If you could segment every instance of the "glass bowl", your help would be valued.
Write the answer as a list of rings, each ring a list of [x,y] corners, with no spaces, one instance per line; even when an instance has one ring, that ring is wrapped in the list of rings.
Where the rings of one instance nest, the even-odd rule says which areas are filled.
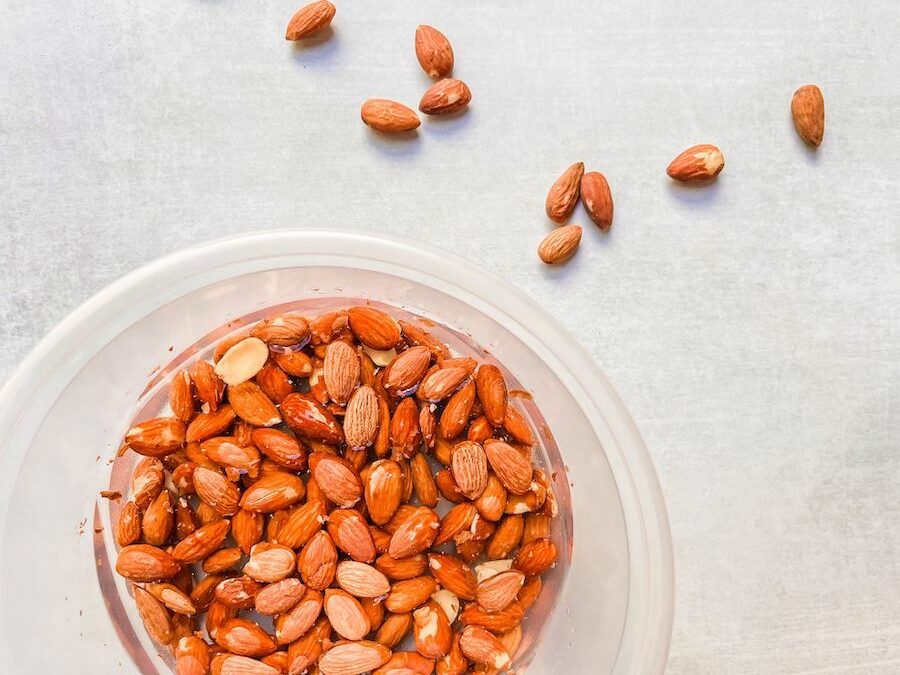
[[[439,321],[468,336],[506,366],[533,397],[561,454],[545,460],[569,486],[556,484],[561,500],[560,564],[549,582],[553,589],[531,610],[542,623],[540,634],[526,626],[519,672],[663,673],[672,626],[673,578],[671,542],[663,499],[646,447],[618,396],[585,351],[541,309],[516,289],[454,256],[421,243],[360,233],[288,230],[237,236],[181,251],[135,271],[96,295],[56,327],[31,353],[0,392],[0,590],[0,662],[15,673],[44,673],[65,662],[72,672],[170,673],[145,633],[124,585],[108,566],[112,546],[109,504],[98,493],[110,485],[110,465],[130,419],[155,391],[148,381],[164,382],[159,369],[177,354],[188,358],[197,341],[220,330],[227,321],[304,298],[372,298]]]

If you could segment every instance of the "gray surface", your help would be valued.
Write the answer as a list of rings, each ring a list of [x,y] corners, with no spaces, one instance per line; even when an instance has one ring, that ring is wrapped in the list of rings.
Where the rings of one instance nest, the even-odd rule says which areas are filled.
[[[294,3],[179,0],[163,3],[29,1],[0,4],[0,381],[56,321],[101,287],[151,258],[221,235],[278,226],[346,226],[402,233],[456,250],[519,286],[545,305],[587,346],[622,392],[655,458],[671,515],[677,563],[677,610],[670,664],[671,673],[894,673],[900,671],[900,463],[895,435],[898,430],[898,134],[897,2],[773,2],[511,3],[341,2],[330,40],[299,49],[280,39]],[[412,56],[412,31],[422,21],[443,28],[457,49],[457,74],[470,84],[475,100],[468,115],[448,121],[425,121],[416,141],[388,141],[372,135],[357,119],[361,100],[380,95],[415,104],[428,82]],[[562,168],[579,159],[606,173],[614,191],[617,218],[610,237],[588,226],[578,258],[562,269],[545,269],[533,252],[548,226],[542,210],[546,189]],[[698,142],[717,142],[727,158],[719,183],[700,191],[669,183],[663,168],[680,149]],[[788,115],[791,92],[808,81],[822,85],[827,103],[826,142],[813,154],[795,138]]]

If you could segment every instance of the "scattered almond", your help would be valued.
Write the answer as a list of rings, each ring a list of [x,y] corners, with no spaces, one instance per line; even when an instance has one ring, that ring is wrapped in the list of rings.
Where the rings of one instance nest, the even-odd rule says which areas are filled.
[[[684,182],[704,182],[712,180],[720,173],[724,166],[724,157],[721,151],[716,146],[708,144],[701,144],[689,148],[677,156],[670,164],[667,169],[667,174],[673,179]]]
[[[361,107],[361,117],[364,123],[377,131],[388,133],[408,132],[420,127],[420,121],[418,115],[411,109],[400,103],[385,99],[369,99]]]
[[[447,78],[437,82],[426,91],[419,103],[419,111],[429,115],[441,115],[454,113],[468,106],[472,97],[469,87],[462,80]]]
[[[824,135],[825,117],[824,99],[820,88],[815,85],[805,85],[796,90],[793,95],[791,103],[791,112],[796,131],[801,138],[809,145],[817,147],[821,144]]]
[[[416,29],[415,40],[415,50],[418,61],[423,70],[431,77],[435,79],[446,77],[452,72],[454,61],[454,56],[451,44],[444,34],[431,26],[421,25]]]
[[[301,8],[294,14],[289,23],[286,31],[285,40],[294,41],[309,37],[321,31],[330,25],[336,11],[335,6],[327,0],[319,0]]]
[[[538,248],[538,255],[544,263],[553,265],[567,262],[575,253],[580,243],[583,229],[577,225],[566,225],[555,229],[544,238]]]

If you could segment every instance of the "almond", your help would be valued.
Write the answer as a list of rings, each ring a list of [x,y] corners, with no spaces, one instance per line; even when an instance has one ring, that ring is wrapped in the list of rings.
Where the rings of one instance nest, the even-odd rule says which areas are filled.
[[[263,513],[271,513],[285,508],[302,500],[305,494],[305,485],[299,477],[290,473],[278,471],[259,478],[245,491],[239,505],[245,510]]]
[[[351,509],[336,509],[329,515],[327,524],[328,532],[334,542],[341,550],[345,552],[354,560],[361,562],[370,562],[374,560],[376,552],[369,528],[365,520],[358,511]]]
[[[250,332],[251,336],[258,338],[270,345],[283,346],[292,346],[305,343],[309,339],[310,331],[308,323],[305,319],[297,315],[285,314],[266,319],[256,324]]]
[[[253,545],[257,543],[262,539],[264,528],[264,518],[261,514],[241,509],[231,518],[231,534],[240,549],[243,553],[248,554]]]
[[[437,530],[439,526],[439,518],[433,510],[427,507],[417,507],[410,517],[393,533],[390,544],[389,555],[395,558],[405,558],[423,551],[430,547],[437,535]]]
[[[301,351],[291,351],[283,353],[279,352],[272,355],[276,365],[288,375],[294,377],[308,377],[312,372],[312,361],[309,355]]]
[[[145,588],[150,593],[170,610],[178,614],[191,615],[196,613],[196,608],[188,595],[171,583],[157,583],[155,584],[148,584]]]
[[[227,520],[220,520],[201,527],[177,544],[171,553],[174,558],[184,563],[191,564],[203,560],[220,547],[228,533],[230,525]]]
[[[427,570],[427,561],[424,555],[420,554],[400,559],[395,559],[384,553],[376,559],[375,564],[376,569],[393,581],[404,580],[424,575]]]
[[[432,85],[424,94],[419,103],[419,111],[429,115],[441,115],[454,113],[468,106],[472,97],[470,89],[462,80],[447,78],[439,81]]]
[[[564,263],[574,255],[580,243],[583,228],[577,225],[565,225],[552,231],[543,239],[538,248],[538,255],[544,263],[554,265]]]
[[[508,405],[502,428],[518,443],[528,446],[534,445],[534,437],[530,427],[525,417],[513,405]]]
[[[524,527],[524,522],[522,516],[518,515],[511,515],[504,518],[500,523],[490,541],[486,550],[487,557],[494,560],[507,558],[512,551],[518,546],[522,539],[522,535]]]
[[[251,549],[250,557],[243,569],[243,573],[258,581],[266,583],[273,583],[281,581],[293,572],[295,565],[296,558],[293,550],[285,546],[265,542],[256,545]]]
[[[452,640],[452,633],[449,621],[445,612],[435,601],[431,600],[413,612],[414,628],[414,638],[417,652],[423,656],[432,659],[437,659],[442,657],[450,651]]]
[[[252,607],[255,601],[255,597],[264,586],[260,583],[246,575],[225,579],[218,584],[215,589],[215,601],[224,604],[235,611]],[[234,617],[233,615],[225,619]]]
[[[320,615],[323,602],[323,595],[318,591],[307,589],[298,603],[277,618],[275,623],[276,639],[279,644],[285,644],[292,643],[309,631]]]
[[[510,664],[510,657],[503,645],[494,635],[483,628],[476,626],[469,626],[462,633],[460,639],[460,646],[465,656],[476,663],[499,669],[503,669]]]
[[[319,668],[322,675],[358,675],[377,669],[388,661],[391,656],[391,651],[378,643],[369,641],[359,641],[339,644],[326,652],[319,660]]]
[[[796,131],[801,138],[808,144],[817,147],[821,144],[824,135],[825,115],[824,101],[822,93],[819,87],[815,85],[805,85],[796,90],[793,95],[791,103],[791,112]]]
[[[470,380],[450,397],[440,417],[439,428],[442,437],[446,439],[453,439],[460,435],[466,428],[475,401],[476,389],[475,382]]]
[[[173,577],[180,571],[181,566],[175,558],[157,547],[144,544],[131,544],[120,549],[116,564],[116,570],[118,574],[132,581],[139,582],[152,582]]]
[[[221,472],[203,467],[196,467],[193,476],[194,487],[199,498],[221,515],[231,515],[237,512],[240,496],[237,486],[226,478]]]
[[[184,445],[186,433],[184,423],[177,418],[161,417],[147,420],[131,428],[125,436],[125,443],[136,452],[152,457],[159,457],[170,454],[178,450]]]
[[[385,395],[379,395],[378,400],[379,418],[378,433],[374,442],[374,451],[377,458],[385,457],[388,453],[390,449],[390,433],[391,411]]]
[[[286,31],[285,40],[294,41],[310,37],[329,26],[336,12],[335,6],[326,0],[319,0],[303,7],[294,14],[289,23]]]
[[[335,575],[338,555],[334,544],[327,532],[318,531],[309,541],[298,556],[298,567],[301,577],[307,586],[315,590],[323,590],[332,584]]]
[[[168,540],[174,525],[174,510],[171,495],[167,490],[163,490],[148,507],[144,514],[141,522],[145,541],[149,544],[156,546],[161,546]]]
[[[379,405],[375,390],[368,386],[361,386],[353,394],[348,402],[344,419],[343,429],[347,445],[353,449],[364,449],[374,444],[378,434],[380,422]]]
[[[203,561],[202,570],[208,574],[213,574],[227,571],[233,569],[241,559],[243,554],[239,547],[222,548],[215,552]]]
[[[611,192],[607,180],[601,172],[593,172],[585,173],[581,180],[581,197],[586,210],[593,221],[602,231],[607,232],[611,227],[613,216],[613,202]]]
[[[116,541],[121,548],[135,543],[141,537],[141,513],[136,503],[129,501],[125,505],[120,513],[116,528]]]
[[[476,596],[476,578],[469,565],[454,556],[443,554],[433,553],[428,556],[431,573],[443,587],[449,590],[462,599],[473,600]]]
[[[431,595],[431,599],[439,605],[444,612],[450,624],[455,621],[460,609],[460,599],[451,591],[443,588]]]
[[[227,650],[240,656],[255,657],[265,656],[276,650],[277,645],[273,638],[269,635],[257,624],[245,619],[236,618],[226,621],[219,629],[216,636],[216,642]]]
[[[371,467],[366,478],[365,497],[370,519],[376,524],[381,525],[387,523],[395,513],[402,499],[403,480],[399,464],[392,460],[377,460]]]
[[[323,376],[326,388],[331,399],[341,405],[346,404],[355,388],[359,385],[360,373],[360,360],[355,350],[345,342],[339,340],[329,344],[326,349],[326,353],[323,368]]]
[[[513,446],[501,441],[491,439],[485,443],[484,449],[491,467],[502,484],[510,493],[522,495],[530,490],[532,481],[532,473],[531,464]]]
[[[188,443],[197,443],[222,434],[231,426],[235,419],[235,413],[230,405],[222,405],[216,411],[198,414],[189,425],[185,433],[185,438]]]
[[[388,133],[394,133],[412,131],[420,126],[420,121],[415,111],[400,103],[385,99],[368,99],[361,107],[361,117],[364,123],[377,131]]]
[[[689,148],[677,156],[670,164],[667,169],[667,174],[673,179],[684,182],[702,182],[712,180],[720,173],[724,166],[724,158],[722,153],[716,146],[708,144],[701,144]]]
[[[509,604],[513,602],[525,581],[525,574],[517,570],[510,570],[493,576],[478,584],[476,595],[479,605],[489,612],[505,609]]]
[[[533,540],[522,546],[514,559],[514,567],[529,576],[542,574],[555,563],[557,556],[557,548],[551,540],[544,538]]]
[[[436,507],[438,503],[438,494],[436,485],[432,474],[432,470],[424,453],[417,453],[410,461],[410,472],[412,479],[415,494],[420,504],[432,508]]]
[[[426,346],[413,346],[399,354],[385,369],[383,379],[383,386],[389,393],[399,396],[403,396],[415,389],[429,367],[431,359],[431,352]]]
[[[482,405],[484,416],[491,426],[498,427],[502,425],[506,412],[508,401],[508,392],[503,374],[497,366],[490,364],[483,364],[478,369],[475,379],[478,399]]]
[[[415,50],[418,61],[423,70],[434,79],[446,77],[452,72],[454,61],[454,56],[451,44],[444,34],[431,26],[421,25],[417,27],[415,38]]]
[[[431,577],[421,576],[412,579],[399,581],[392,585],[390,594],[385,601],[385,606],[388,611],[396,614],[400,614],[411,611],[425,603],[437,589],[437,584]]]
[[[279,430],[264,428],[258,428],[251,432],[252,443],[267,457],[288,469],[295,471],[305,471],[307,467],[307,450],[297,439]]]
[[[494,522],[498,521],[503,517],[508,498],[507,491],[493,473],[488,476],[487,484],[483,492],[477,499],[475,505],[480,515],[487,520]]]
[[[295,549],[305,545],[317,532],[321,530],[325,521],[326,511],[324,503],[318,500],[312,499],[301,505],[296,506],[289,510],[285,519],[278,531],[276,542]]]
[[[446,345],[426,330],[417,324],[401,320],[399,322],[404,340],[411,346],[423,346],[427,347],[434,357],[440,359],[445,359],[450,358],[450,351]]]
[[[216,373],[212,364],[206,361],[197,361],[189,369],[190,376],[195,388],[197,395],[201,402],[207,405],[210,411],[216,411],[224,393],[225,384]]]
[[[167,644],[171,641],[173,626],[168,612],[162,603],[141,587],[134,586],[133,591],[135,602],[140,615],[148,632],[153,639],[163,644]]]
[[[451,456],[451,470],[456,484],[463,495],[470,499],[477,499],[484,491],[488,481],[487,457],[484,449],[480,444],[470,441],[463,441],[456,445]]]
[[[255,381],[266,396],[276,404],[280,404],[286,396],[293,392],[293,385],[286,372],[273,363],[269,363],[257,373]]]
[[[255,382],[247,381],[237,385],[229,385],[227,389],[228,399],[236,415],[251,425],[259,427],[270,427],[281,422],[281,416],[276,407]]]
[[[349,640],[360,640],[371,631],[371,624],[359,601],[347,592],[336,589],[326,589],[325,594],[323,608],[334,630],[342,637]]]
[[[329,500],[343,507],[351,507],[359,501],[363,491],[361,482],[358,476],[345,459],[323,453],[314,453],[310,458],[311,472],[319,487]]]
[[[217,362],[214,371],[226,384],[235,385],[251,379],[262,369],[269,357],[269,351],[266,343],[256,337],[247,337],[229,348]]]
[[[551,516],[543,514],[529,513],[524,516],[523,530],[521,543],[525,544],[535,539],[542,538],[549,538],[551,531]]]
[[[400,325],[389,315],[372,307],[364,306],[359,306],[348,309],[349,327],[362,344],[377,350],[390,350],[400,342],[401,336]]]
[[[351,560],[342,562],[337,566],[336,575],[336,581],[341,588],[357,598],[375,598],[386,595],[390,592],[390,584],[386,576],[371,565]]]
[[[435,474],[435,483],[442,496],[449,501],[454,503],[458,503],[464,500],[465,498],[455,481],[450,470],[444,469]]]
[[[303,438],[330,444],[337,444],[344,440],[342,429],[332,413],[328,411],[325,407],[309,394],[303,394],[293,393],[286,397],[281,404],[281,413],[285,421],[292,430]]]
[[[192,385],[190,376],[187,370],[181,370],[175,374],[170,383],[169,396],[169,404],[175,417],[185,423],[189,421],[194,414]]]
[[[154,457],[144,457],[136,464],[131,480],[131,497],[140,508],[146,508],[162,489],[164,484],[164,468],[162,463]]]
[[[487,612],[476,603],[472,603],[465,607],[458,618],[465,626],[479,626],[493,632],[505,632],[511,630],[520,624],[524,616],[522,608],[516,603],[512,603],[505,609],[493,612]]]
[[[375,637],[375,641],[390,649],[392,649],[404,639],[412,626],[412,613],[403,613],[401,614],[388,614],[379,628]]]
[[[415,402],[412,398],[404,398],[398,405],[392,417],[390,427],[390,437],[392,453],[394,458],[409,458],[416,452],[421,442],[421,433],[418,422],[419,418],[419,412]]]
[[[459,533],[472,527],[477,516],[477,511],[474,505],[468,502],[456,505],[447,512],[441,520],[440,526],[437,537],[434,542],[434,546],[440,546],[457,536]]]
[[[264,615],[273,615],[287,613],[302,600],[306,590],[304,584],[297,578],[285,578],[262,589],[255,597],[254,604],[256,611]]]
[[[261,459],[258,451],[255,447],[249,446],[243,447],[239,445],[234,437],[223,436],[209,439],[201,444],[202,451],[207,457],[220,466],[237,469],[242,474],[246,473],[253,477],[257,476]],[[191,477],[191,484],[193,487],[193,471]]]
[[[348,326],[348,314],[347,310],[341,309],[320,315],[310,321],[311,341],[313,345],[323,345],[329,343],[347,330]]]
[[[461,386],[470,373],[465,367],[440,367],[424,377],[416,395],[429,402],[436,403],[448,397]]]
[[[562,223],[567,219],[573,210],[578,200],[581,179],[584,173],[584,162],[577,162],[566,169],[551,187],[546,199],[546,212],[549,218],[555,222]]]
[[[418,653],[414,652],[394,652],[389,661],[380,668],[373,672],[373,675],[431,675],[434,671],[434,662]]]
[[[315,626],[299,639],[291,643],[288,649],[288,675],[301,675],[309,671],[311,666],[315,665],[324,650],[326,639],[330,647],[331,626],[326,617],[321,617]]]
[[[209,648],[205,641],[195,636],[191,635],[179,638],[174,652],[176,661],[176,675],[205,675],[208,671],[210,660]]]
[[[435,671],[437,675],[465,675],[469,669],[469,663],[462,652],[459,644],[460,638],[459,633],[454,632],[451,649],[447,655],[437,662]]]
[[[274,666],[269,665],[261,661],[249,657],[230,654],[221,653],[216,655],[211,663],[212,671],[216,675],[278,675],[281,671]]]

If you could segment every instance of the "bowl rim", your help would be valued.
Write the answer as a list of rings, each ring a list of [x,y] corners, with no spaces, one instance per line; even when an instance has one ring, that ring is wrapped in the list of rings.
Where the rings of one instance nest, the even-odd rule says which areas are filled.
[[[183,270],[182,278],[219,266],[218,260],[226,252],[236,255],[262,247],[276,251],[303,244],[310,250],[339,256],[342,248],[380,250],[382,257],[389,250],[392,262],[432,278],[437,278],[466,293],[465,302],[477,298],[476,308],[482,311],[485,304],[507,316],[530,315],[530,320],[519,325],[544,343],[560,346],[554,357],[567,366],[582,391],[602,414],[615,442],[603,444],[616,481],[629,480],[638,514],[625,512],[630,564],[641,563],[641,569],[629,569],[645,576],[646,593],[635,601],[630,580],[625,627],[614,670],[620,673],[622,654],[627,651],[641,672],[663,673],[667,662],[674,617],[674,571],[672,541],[665,501],[652,460],[635,424],[617,392],[588,352],[550,313],[511,283],[474,265],[456,254],[410,237],[349,230],[280,228],[222,237],[185,248],[153,260],[110,283],[73,310],[34,346],[0,389],[0,446],[5,448],[27,407],[53,371],[53,352],[71,345],[79,330],[117,300],[134,293],[150,281]],[[0,454],[0,494],[10,495],[23,456],[5,451]],[[9,500],[0,500],[0,520],[5,521]],[[651,550],[658,563],[640,558]],[[644,606],[640,616],[634,611],[639,604]],[[485,297],[484,288],[491,288],[491,298]],[[629,448],[626,457],[621,446]]]

